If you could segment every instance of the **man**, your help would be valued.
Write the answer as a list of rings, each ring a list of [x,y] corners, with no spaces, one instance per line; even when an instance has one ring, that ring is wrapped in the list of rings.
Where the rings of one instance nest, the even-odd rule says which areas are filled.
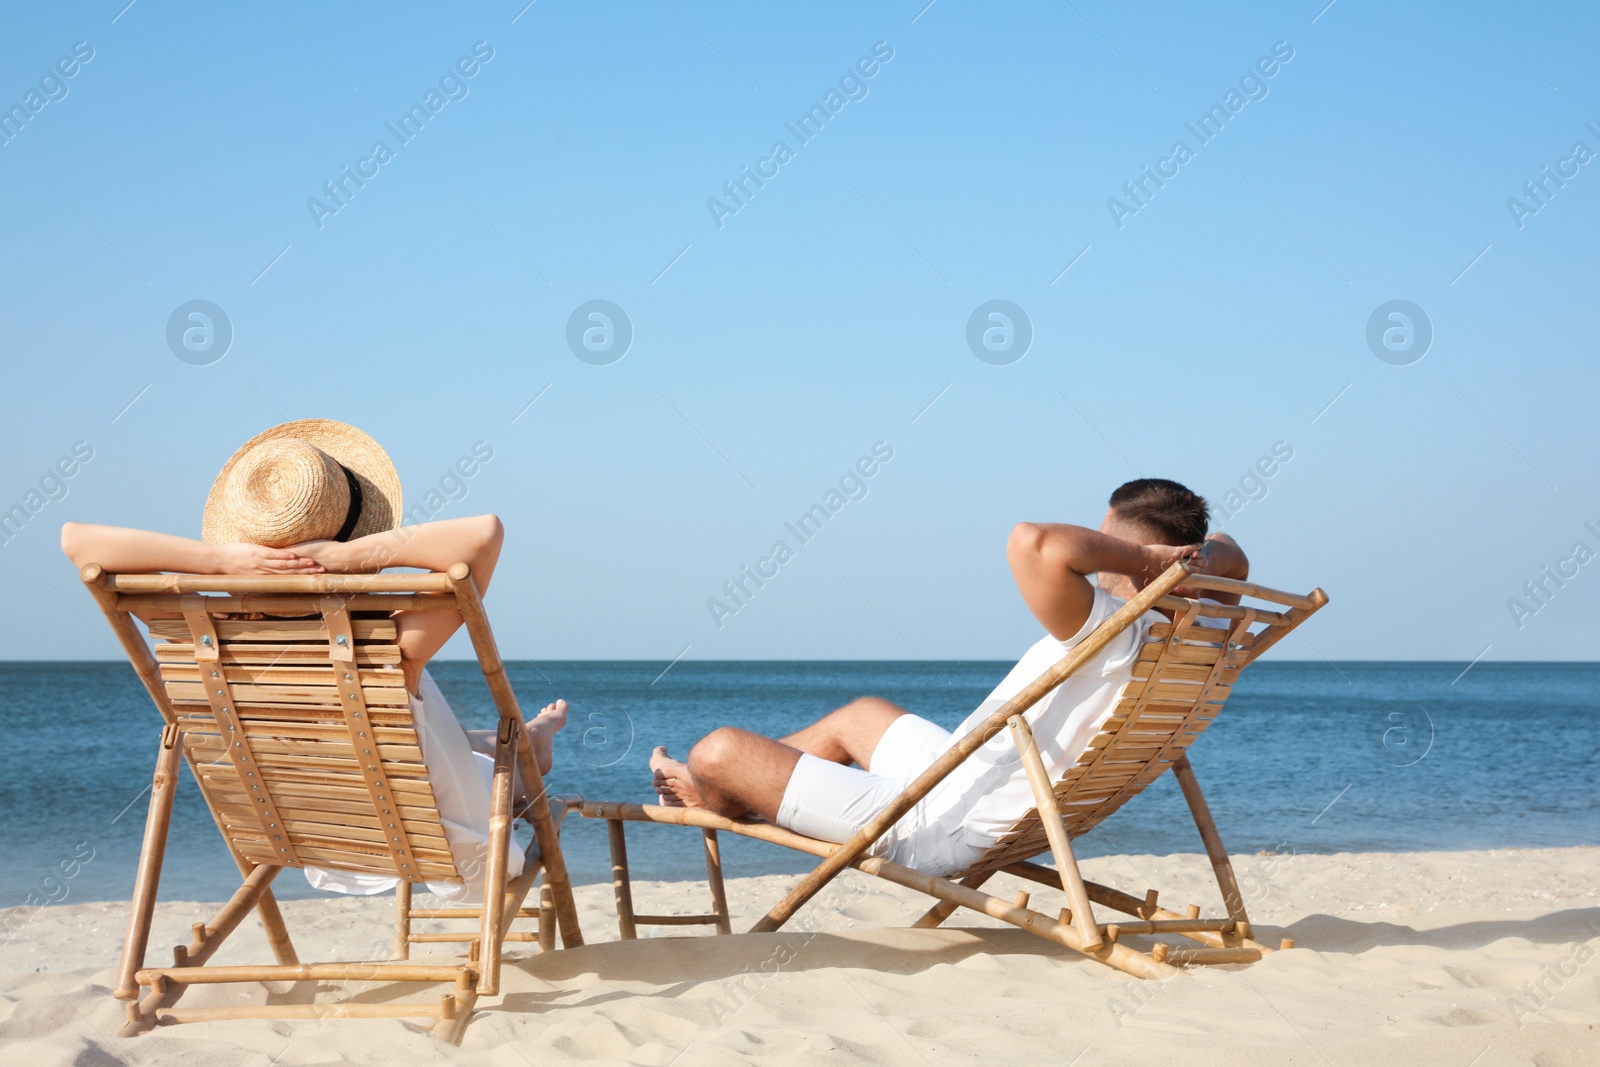
[[[1053,665],[1149,582],[1178,560],[1208,574],[1241,579],[1248,577],[1248,560],[1230,536],[1208,534],[1209,509],[1204,499],[1173,480],[1141,478],[1117,488],[1098,531],[1071,525],[1021,523],[1010,532],[1007,558],[1022,598],[1046,632],[988,697],[953,733],[877,697],[862,697],[778,741],[735,727],[718,728],[694,746],[685,765],[658,746],[650,762],[663,803],[709,809],[732,818],[753,815],[811,837],[842,843],[856,833],[951,745]],[[1033,795],[1009,732],[1001,732],[943,780],[873,846],[870,853],[941,876],[966,868],[1034,805]],[[1150,627],[1168,616],[1149,611],[1026,713],[1052,780],[1074,764],[1112,710]],[[1239,600],[1217,593],[1219,602]]]

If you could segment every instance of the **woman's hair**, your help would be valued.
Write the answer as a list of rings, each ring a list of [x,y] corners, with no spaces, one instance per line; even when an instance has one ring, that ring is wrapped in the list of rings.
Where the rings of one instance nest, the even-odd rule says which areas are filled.
[[[1177,482],[1158,478],[1141,478],[1125,483],[1114,491],[1109,502],[1112,510],[1122,522],[1136,525],[1159,537],[1162,543],[1173,545],[1195,544],[1205,540],[1209,527],[1209,507],[1204,498]]]

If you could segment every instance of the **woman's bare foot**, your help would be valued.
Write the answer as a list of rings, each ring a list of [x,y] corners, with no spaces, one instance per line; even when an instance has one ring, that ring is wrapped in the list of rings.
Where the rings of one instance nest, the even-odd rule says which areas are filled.
[[[553,737],[566,723],[568,712],[567,701],[559,699],[545,706],[541,711],[526,722],[526,732],[541,774],[549,774],[553,766]]]
[[[671,758],[664,746],[657,746],[652,752],[649,765],[653,772],[653,783],[663,805],[693,808],[703,808],[704,806],[687,766],[682,762]]]

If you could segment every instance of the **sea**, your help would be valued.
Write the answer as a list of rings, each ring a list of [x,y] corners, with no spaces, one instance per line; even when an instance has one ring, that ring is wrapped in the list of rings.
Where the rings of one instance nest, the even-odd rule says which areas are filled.
[[[1600,844],[1600,663],[1264,662],[1246,671],[1223,712],[1189,754],[1225,842],[1235,854],[1504,849]],[[658,743],[680,757],[702,735],[723,724],[780,736],[861,695],[879,695],[949,728],[959,724],[1011,668],[1008,662],[848,661],[662,662],[511,662],[508,671],[526,714],[560,696],[571,703],[570,723],[558,740],[550,791],[604,800],[652,801],[647,757]],[[0,663],[0,907],[125,899],[131,895],[162,722],[129,665],[103,662]],[[183,772],[159,888],[161,899],[220,900],[237,888],[238,874],[192,780]],[[1081,856],[1200,852],[1200,842],[1174,779],[1168,774],[1075,845]],[[629,855],[635,878],[679,880],[704,876],[699,836],[677,828],[629,825]],[[492,727],[496,713],[475,662],[434,662],[431,672],[466,726]],[[605,825],[572,816],[561,835],[575,882],[610,880]],[[725,865],[732,876],[801,872],[807,859],[762,843],[724,836]],[[316,895],[292,870],[276,880],[275,891],[288,900]]]

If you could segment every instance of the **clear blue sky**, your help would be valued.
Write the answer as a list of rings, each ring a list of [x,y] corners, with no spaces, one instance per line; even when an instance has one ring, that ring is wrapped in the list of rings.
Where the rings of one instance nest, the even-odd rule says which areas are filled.
[[[387,445],[416,504],[480,440],[495,454],[440,516],[497,511],[511,534],[489,604],[509,657],[550,658],[1012,658],[1038,635],[1008,581],[1002,542],[1016,520],[1097,522],[1110,489],[1138,473],[1179,478],[1220,503],[1276,445],[1293,453],[1226,524],[1269,584],[1329,590],[1333,605],[1280,653],[1291,658],[1594,659],[1600,563],[1571,559],[1576,541],[1600,552],[1594,247],[1600,232],[1600,164],[1573,150],[1600,151],[1598,14],[1586,4],[1300,2],[1233,6],[937,3],[718,5],[700,0],[328,8],[295,0],[208,6],[119,1],[8,11],[0,41],[0,103],[13,111],[0,154],[5,401],[0,509],[19,503],[79,440],[94,453],[0,550],[12,608],[0,617],[5,656],[86,659],[116,654],[55,541],[67,518],[195,533],[210,479],[239,442],[282,419],[331,416],[362,426]],[[234,331],[227,355],[205,367],[179,360],[166,341],[169,316],[191,299],[221,306]],[[967,345],[968,317],[988,300],[1012,301],[1032,324],[1031,348],[1008,366],[980,360]],[[594,366],[568,348],[568,317],[596,298],[622,307],[634,334],[621,361]],[[1424,358],[1378,358],[1366,337],[1373,312],[1394,299],[1421,307],[1434,334]],[[880,440],[894,455],[803,547],[784,530]],[[718,630],[706,603],[782,538],[796,554]],[[1565,558],[1576,574],[1531,602],[1522,586]],[[322,188],[348,168],[371,174],[337,210]],[[748,167],[773,175],[738,206],[722,190]],[[1171,175],[1134,202],[1122,189],[1148,167]],[[417,103],[429,121],[405,143],[389,129]],[[828,121],[808,142],[789,129],[816,104]],[[1189,129],[1216,104],[1228,120],[1208,142]],[[1523,189],[1548,168],[1570,174],[1535,202]]]

